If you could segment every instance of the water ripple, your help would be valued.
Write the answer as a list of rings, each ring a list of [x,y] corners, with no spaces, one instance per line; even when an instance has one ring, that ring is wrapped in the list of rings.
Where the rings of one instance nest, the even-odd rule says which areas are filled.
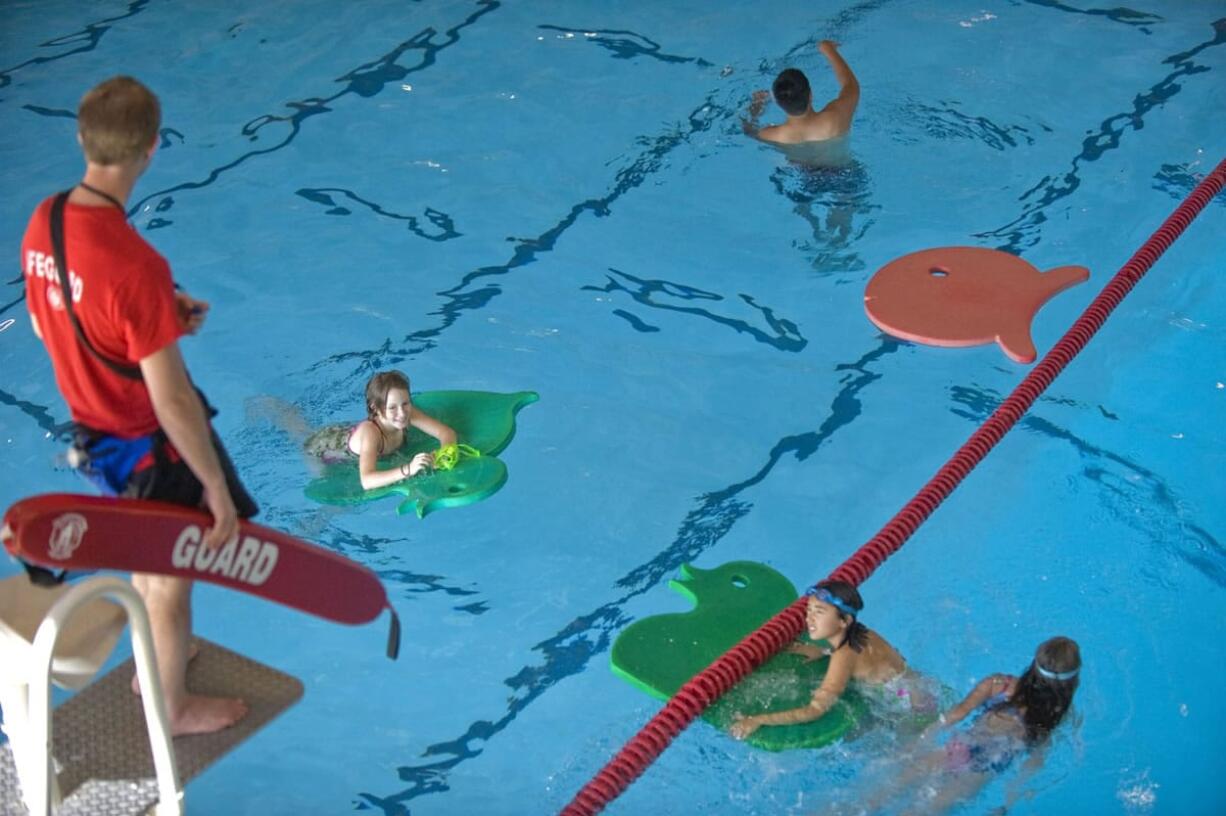
[[[1101,16],[1116,22],[1135,27],[1146,34],[1152,33],[1148,27],[1153,24],[1162,22],[1164,18],[1157,15],[1121,7],[1116,7],[1108,9],[1079,9],[1054,0],[1023,0],[1033,5],[1065,12],[1090,16]]]
[[[853,161],[845,167],[813,167],[790,163],[775,170],[770,179],[777,192],[794,203],[793,212],[808,224],[812,232],[812,241],[797,245],[797,249],[810,256],[811,269],[820,277],[863,270],[866,266],[858,253],[850,249],[865,236],[876,220],[866,217],[881,206],[871,203],[871,186],[867,170],[861,162]],[[857,216],[862,219],[858,228],[853,225]]]
[[[861,22],[864,17],[890,4],[894,0],[867,0],[840,11],[823,25],[818,27],[821,33],[803,41],[790,49],[779,61],[763,61],[759,67],[760,73],[773,75],[778,73],[780,69],[798,55],[810,55],[816,52],[817,43],[821,39],[829,39],[840,42],[845,40],[850,29]]]
[[[334,524],[336,513],[331,508],[316,514],[303,514],[300,509],[285,510],[273,507],[268,509],[261,520],[263,524],[289,530],[306,540],[320,542],[331,550],[369,566],[372,558],[385,558],[390,553],[404,552],[411,540],[405,537],[387,537],[352,533]],[[437,593],[458,598],[480,595],[480,591],[471,584],[464,586],[448,583],[447,576],[428,573],[420,573],[404,568],[377,568],[371,567],[383,582],[410,595]],[[454,608],[475,615],[487,610],[474,608],[484,606],[485,601]],[[241,443],[251,439],[240,434],[237,439]],[[244,476],[258,475],[248,471]],[[244,444],[244,453],[251,453]]]
[[[23,276],[19,276],[15,279],[10,281],[6,281],[6,285],[22,285],[22,289],[20,294],[16,298],[0,307],[0,316],[23,301],[25,297],[24,280]]]
[[[1216,584],[1226,588],[1226,547],[1205,529],[1186,520],[1178,498],[1159,474],[1121,455],[1094,445],[1046,419],[1028,413],[1019,423],[1023,429],[1066,442],[1087,462],[1082,471],[1084,478],[1097,485],[1099,498],[1111,512],[1114,519],[1136,530],[1147,541],[1173,546],[1175,554]],[[995,391],[965,386],[956,386],[950,389],[953,403],[964,407],[952,411],[956,414],[980,424],[997,408],[1001,400]]]
[[[167,201],[174,202],[168,195],[181,190],[194,190],[209,186],[225,173],[256,157],[276,152],[291,144],[298,135],[305,121],[312,117],[333,111],[330,105],[351,94],[364,98],[374,97],[390,84],[399,84],[410,74],[424,70],[435,63],[440,52],[460,41],[459,32],[475,23],[483,16],[502,5],[494,0],[478,0],[477,5],[481,7],[459,24],[447,30],[441,43],[433,43],[437,31],[429,26],[383,55],[357,67],[338,78],[336,82],[345,83],[345,87],[331,96],[302,99],[284,103],[292,112],[287,115],[265,114],[248,121],[240,131],[251,142],[260,140],[260,131],[272,125],[288,125],[288,130],[276,143],[265,148],[248,151],[230,162],[212,169],[203,180],[185,182],[148,194],[130,207],[130,214],[140,213],[145,204],[156,198],[165,197],[158,207],[158,211],[166,211],[170,206],[162,206]],[[420,52],[420,62],[410,67],[401,66],[398,61],[409,52]],[[163,218],[150,223],[149,228],[163,227],[173,222]]]
[[[452,596],[465,597],[479,594],[479,590],[462,588],[444,583],[446,576],[415,573],[409,570],[399,569],[385,569],[375,571],[384,581],[392,582],[406,587],[408,592],[416,594],[439,592]],[[462,607],[454,607],[477,615],[485,611],[485,602],[478,602]],[[481,607],[480,611],[476,611],[476,607]]]
[[[82,42],[80,47],[49,57],[34,57],[12,67],[0,70],[0,90],[12,83],[12,73],[28,66],[53,62],[78,54],[94,50],[113,23],[132,17],[148,6],[149,0],[135,0],[128,5],[126,13],[87,24],[81,30],[40,43],[39,47],[50,48]]]
[[[49,437],[63,443],[67,443],[73,424],[71,420],[57,421],[48,407],[20,399],[15,395],[0,389],[0,404],[16,408],[22,413],[34,420],[35,424],[46,432]]]
[[[342,216],[352,214],[349,209],[336,203],[329,193],[335,193],[341,195],[381,216],[406,222],[409,230],[420,237],[433,241],[440,242],[459,237],[463,234],[455,230],[454,221],[447,213],[427,207],[424,212],[425,219],[440,231],[436,234],[430,234],[421,228],[417,217],[398,214],[385,209],[379,204],[366,200],[349,190],[342,188],[303,188],[296,191],[297,195],[309,201],[329,207],[325,214]]]
[[[1201,165],[1199,161],[1180,164],[1163,164],[1159,172],[1155,174],[1153,188],[1166,193],[1177,201],[1181,201],[1187,197],[1197,185],[1203,181],[1207,173],[1197,169]],[[1212,201],[1220,205],[1226,206],[1226,189],[1214,197]]]
[[[759,342],[769,345],[781,351],[798,352],[808,344],[793,321],[776,317],[772,309],[758,305],[750,294],[739,294],[740,299],[761,314],[772,333],[768,333],[741,320],[716,314],[704,308],[658,301],[661,295],[677,301],[705,300],[715,302],[726,300],[724,296],[684,284],[658,279],[645,279],[611,268],[605,286],[588,285],[581,289],[608,293],[625,292],[636,302],[646,307],[698,316],[749,335]],[[647,325],[638,321],[636,328]],[[648,326],[648,331],[657,329]],[[623,311],[616,311],[628,317]]]
[[[717,105],[711,96],[687,115],[685,122],[662,134],[641,139],[646,148],[616,174],[612,189],[600,197],[586,199],[572,206],[560,220],[534,238],[507,238],[515,246],[508,261],[502,264],[481,267],[465,274],[454,287],[435,293],[445,300],[432,314],[440,319],[437,326],[415,331],[396,343],[389,339],[377,349],[340,352],[315,363],[308,370],[313,371],[339,363],[358,363],[348,379],[355,381],[368,377],[370,373],[426,352],[436,347],[439,337],[467,312],[482,308],[501,293],[501,287],[494,281],[538,260],[538,256],[552,251],[561,237],[586,213],[601,217],[611,214],[611,205],[625,194],[637,188],[664,166],[668,154],[695,136],[736,115],[735,111]],[[331,381],[326,388],[346,390]]]
[[[1019,201],[1026,202],[1021,215],[1007,224],[989,231],[976,233],[974,237],[1004,239],[996,248],[1018,255],[1039,242],[1041,225],[1047,220],[1047,210],[1059,201],[1073,194],[1081,185],[1080,171],[1082,164],[1097,161],[1107,153],[1118,148],[1126,131],[1143,129],[1145,114],[1167,102],[1181,91],[1180,78],[1210,72],[1210,67],[1196,63],[1192,59],[1206,49],[1226,44],[1226,17],[1212,23],[1215,34],[1213,38],[1163,60],[1163,64],[1173,64],[1175,69],[1146,91],[1135,96],[1132,110],[1114,115],[1104,121],[1097,132],[1090,132],[1084,140],[1081,152],[1073,158],[1071,169],[1063,174],[1046,176],[1020,197]]]
[[[38,115],[53,118],[64,118],[76,120],[76,116],[75,112],[68,110],[47,108],[30,104],[24,104],[22,108]]]
[[[901,116],[907,121],[917,122],[928,136],[937,139],[967,139],[979,142],[995,150],[1002,151],[1018,147],[1022,144],[1032,145],[1036,142],[1028,129],[1019,125],[1000,126],[984,116],[972,116],[956,109],[958,102],[942,101],[938,106],[912,101],[903,106]],[[1040,128],[1052,133],[1052,128],[1039,124]]]
[[[566,37],[581,37],[584,41],[591,42],[611,52],[615,59],[633,59],[639,57],[646,57],[670,63],[688,63],[692,62],[701,67],[713,67],[713,64],[699,57],[684,57],[662,53],[660,44],[647,37],[631,31],[598,29],[573,28],[546,24],[541,24],[538,29],[559,32]]]

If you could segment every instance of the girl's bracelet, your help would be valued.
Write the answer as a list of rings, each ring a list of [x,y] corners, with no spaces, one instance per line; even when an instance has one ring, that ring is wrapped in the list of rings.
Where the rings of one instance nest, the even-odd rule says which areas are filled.
[[[407,478],[409,474],[408,473],[408,463],[403,463],[399,468],[400,475],[405,478]]]

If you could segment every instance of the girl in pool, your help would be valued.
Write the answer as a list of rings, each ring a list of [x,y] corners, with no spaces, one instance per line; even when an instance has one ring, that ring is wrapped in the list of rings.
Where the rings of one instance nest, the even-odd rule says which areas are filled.
[[[951,767],[1002,770],[1018,752],[1043,744],[1067,712],[1079,683],[1080,656],[1077,642],[1065,637],[1054,637],[1040,645],[1030,665],[1020,677],[1002,674],[993,675],[981,681],[965,699],[940,719],[946,727],[957,724],[973,712],[980,712],[965,737],[953,736],[945,746]],[[994,749],[1003,737],[1005,741],[1000,751]]]
[[[365,394],[368,417],[354,425],[337,425],[324,428],[309,437],[304,444],[307,452],[326,461],[349,457],[357,457],[362,488],[369,490],[399,482],[433,466],[433,456],[428,453],[419,453],[408,462],[387,470],[378,470],[378,459],[400,448],[404,443],[407,429],[412,426],[436,438],[441,445],[455,444],[456,435],[453,429],[412,406],[409,379],[400,371],[392,370],[374,374],[366,385]]]
[[[998,673],[984,679],[956,706],[944,715],[935,729],[950,728],[974,714],[970,727],[951,735],[944,745],[922,755],[888,784],[875,790],[867,807],[871,813],[906,790],[922,790],[923,800],[910,805],[908,812],[939,813],[975,795],[993,774],[1006,770],[1021,754],[1028,757],[1021,775],[1012,783],[1008,799],[1013,800],[1028,777],[1042,765],[1044,749],[1053,731],[1068,712],[1079,683],[1080,657],[1078,644],[1067,637],[1055,637],[1040,644],[1033,660],[1020,677]]]
[[[730,728],[731,736],[743,740],[762,726],[799,724],[819,719],[833,707],[851,680],[881,688],[888,700],[896,700],[912,709],[932,708],[936,702],[925,692],[912,690],[916,676],[909,671],[902,656],[877,633],[856,620],[864,602],[855,587],[843,581],[825,581],[807,591],[808,599],[806,622],[810,638],[831,644],[826,650],[810,643],[794,643],[788,651],[803,654],[811,660],[830,655],[830,662],[821,686],[815,690],[808,705],[779,712],[739,717]]]

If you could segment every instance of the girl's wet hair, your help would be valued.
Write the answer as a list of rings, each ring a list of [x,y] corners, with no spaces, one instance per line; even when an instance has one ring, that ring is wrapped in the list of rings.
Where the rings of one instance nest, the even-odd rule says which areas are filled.
[[[403,372],[396,370],[390,370],[377,373],[371,377],[366,386],[365,395],[369,418],[374,421],[385,410],[388,393],[394,389],[401,389],[411,394],[409,379]]]
[[[1079,684],[1080,656],[1077,642],[1065,637],[1053,637],[1039,646],[1034,659],[1019,679],[1014,692],[1008,700],[993,707],[1009,706],[1020,711],[1026,731],[1026,742],[1031,745],[1045,741],[1067,712]]]
[[[396,369],[377,373],[371,377],[367,384],[365,393],[368,413],[368,418],[374,425],[379,434],[378,456],[384,456],[387,441],[382,428],[377,419],[383,412],[385,408],[389,392],[394,389],[402,389],[411,394],[409,381],[406,375]]]
[[[863,600],[856,587],[847,582],[836,580],[829,580],[818,583],[816,589],[825,591],[841,603],[835,605],[841,619],[849,621],[844,641],[838,648],[848,644],[858,654],[867,643],[868,628],[857,620],[857,616],[864,606]],[[853,610],[850,614],[847,609]]]

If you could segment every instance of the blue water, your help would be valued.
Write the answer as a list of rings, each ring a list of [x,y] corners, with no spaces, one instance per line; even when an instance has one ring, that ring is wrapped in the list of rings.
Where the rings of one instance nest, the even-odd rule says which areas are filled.
[[[14,253],[36,202],[80,177],[73,111],[87,87],[120,71],[142,78],[162,97],[163,146],[132,198],[135,225],[172,263],[178,281],[213,305],[204,333],[181,344],[194,377],[223,411],[216,423],[268,522],[358,560],[380,573],[405,626],[399,662],[382,657],[382,625],[348,629],[209,587],[198,588],[195,622],[203,635],[304,679],[304,701],[187,787],[193,814],[513,814],[557,811],[659,707],[607,670],[609,643],[628,621],[686,606],[665,584],[683,562],[766,561],[802,585],[823,577],[880,528],[1026,373],[994,347],[932,350],[883,337],[863,316],[863,287],[876,269],[908,251],[956,243],[1007,249],[1042,269],[1082,263],[1092,279],[1050,301],[1033,324],[1041,354],[1225,151],[1226,7],[1218,0],[1148,3],[1135,9],[1062,2],[663,3],[323,2],[320,3],[23,2],[0,5],[0,242]],[[1015,430],[905,546],[864,585],[865,618],[917,667],[962,694],[988,672],[1022,670],[1039,641],[1058,633],[1078,639],[1086,663],[1074,711],[1013,813],[1215,814],[1226,806],[1220,775],[1226,707],[1217,678],[1226,595],[1222,471],[1226,463],[1226,288],[1220,284],[1226,198],[1219,195]],[[538,390],[506,453],[510,482],[489,501],[419,519],[395,516],[393,500],[333,513],[304,499],[307,471],[291,440],[247,409],[257,397],[284,399],[316,424],[358,417],[365,378],[388,366],[406,369],[418,389]],[[888,740],[770,756],[700,725],[689,728],[609,813],[803,814],[855,798],[889,767]],[[0,288],[0,507],[32,493],[86,488],[56,462],[68,417],[14,284]],[[835,90],[814,42],[833,37],[864,85],[846,169],[809,174],[740,134],[749,95],[790,63],[808,71],[820,98]],[[990,784],[963,812],[985,812],[1004,803],[1007,778]]]

